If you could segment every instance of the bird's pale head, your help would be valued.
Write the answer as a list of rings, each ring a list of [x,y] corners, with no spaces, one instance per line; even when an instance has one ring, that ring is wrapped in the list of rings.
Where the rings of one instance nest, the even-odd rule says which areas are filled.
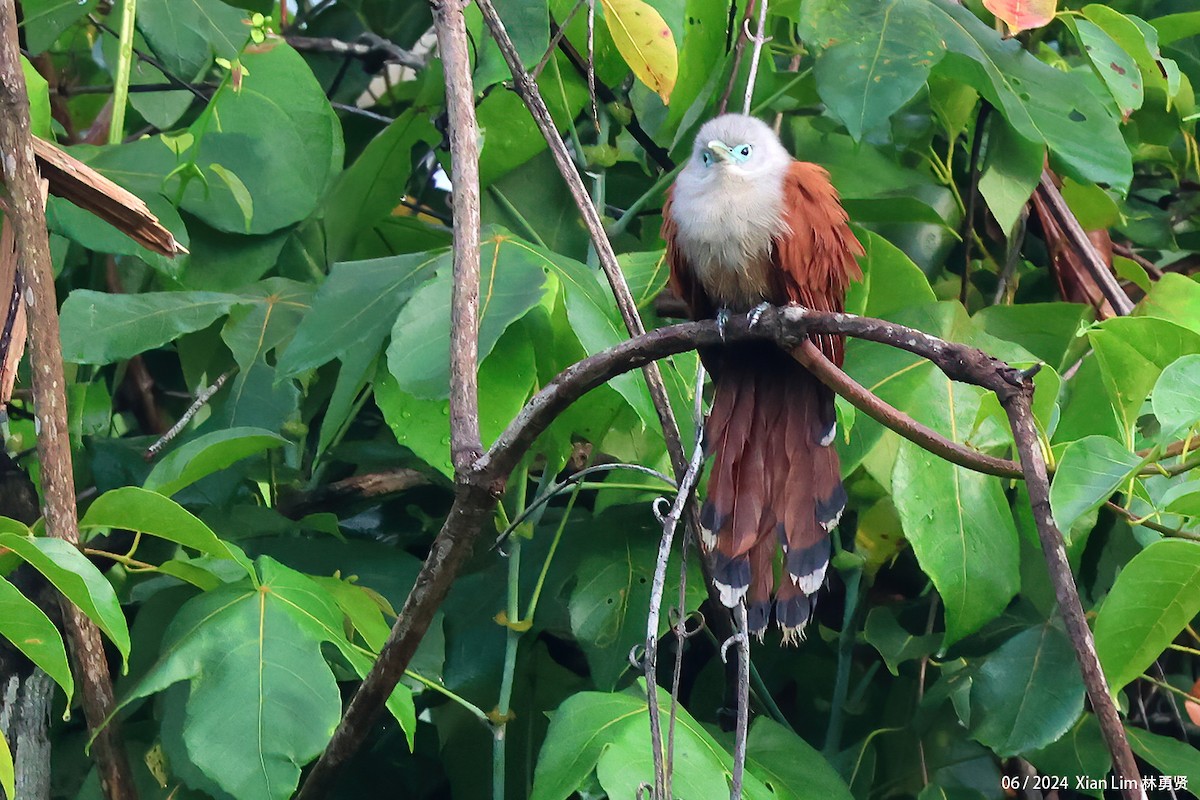
[[[715,118],[703,125],[697,135],[691,159],[687,167],[698,179],[721,180],[729,177],[754,178],[786,169],[791,158],[771,127],[757,118],[740,114],[727,114]]]

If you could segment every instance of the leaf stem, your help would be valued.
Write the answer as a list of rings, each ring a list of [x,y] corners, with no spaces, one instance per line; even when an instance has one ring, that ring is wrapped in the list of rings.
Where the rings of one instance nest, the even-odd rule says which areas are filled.
[[[120,30],[116,71],[114,78],[112,119],[109,127],[108,144],[113,145],[123,142],[126,106],[128,101],[130,76],[133,53],[133,44],[136,10],[136,0],[122,0],[122,22]]]
[[[456,703],[469,712],[485,725],[490,724],[489,716],[480,708],[436,681],[419,674],[410,669],[405,669],[404,675]]]

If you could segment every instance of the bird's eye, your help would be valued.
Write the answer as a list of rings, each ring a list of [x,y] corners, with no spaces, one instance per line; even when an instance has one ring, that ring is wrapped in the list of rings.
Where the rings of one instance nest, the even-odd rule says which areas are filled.
[[[702,154],[702,161],[705,166],[709,166],[712,161],[712,154],[705,150]]]
[[[752,149],[751,145],[746,144],[741,147],[738,152],[743,158],[747,158],[751,155]]]

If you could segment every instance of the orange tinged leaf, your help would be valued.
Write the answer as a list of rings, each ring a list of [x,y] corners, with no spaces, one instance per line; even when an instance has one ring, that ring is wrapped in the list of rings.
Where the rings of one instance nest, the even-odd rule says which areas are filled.
[[[678,71],[678,51],[672,32],[658,11],[643,0],[600,0],[603,9],[605,22],[616,47],[637,78],[654,91],[667,103],[676,83]]]
[[[1191,699],[1185,700],[1185,707],[1187,715],[1193,724],[1200,725],[1200,680],[1197,680],[1193,686],[1189,694]]]
[[[1047,25],[1055,17],[1057,0],[984,0],[984,6],[998,18],[1005,22],[1013,34]]]

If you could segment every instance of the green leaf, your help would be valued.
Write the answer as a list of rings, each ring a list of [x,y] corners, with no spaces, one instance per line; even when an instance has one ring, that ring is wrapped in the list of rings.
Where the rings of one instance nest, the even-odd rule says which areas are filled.
[[[631,691],[619,694],[581,692],[567,699],[554,713],[537,763],[531,800],[564,800],[583,784],[595,768],[599,782],[609,797],[634,797],[642,781],[654,782],[646,700]],[[731,776],[732,758],[681,705],[678,710],[675,744],[674,795],[681,800],[710,800],[717,793],[723,796]],[[751,773],[746,775],[743,796],[750,799],[773,797],[770,791]],[[669,713],[670,696],[660,689],[656,698],[664,717]]]
[[[1085,691],[1070,640],[1052,621],[1018,633],[986,657],[974,675],[970,691],[972,735],[1003,758],[1043,747],[1061,737],[1076,721],[1082,712]]]
[[[1163,91],[1169,108],[1171,98],[1175,95],[1178,86],[1171,88],[1169,76],[1174,68],[1174,82],[1178,82],[1178,71],[1173,62],[1160,56],[1157,31],[1139,17],[1124,14],[1106,5],[1090,4],[1083,8],[1084,16],[1111,37],[1120,48],[1131,57],[1138,67],[1142,84],[1146,87]]]
[[[142,0],[137,7],[137,26],[155,53],[170,72],[184,80],[190,80],[211,64],[213,56],[234,59],[247,37],[247,31],[243,21],[245,14],[217,0]]]
[[[1128,724],[1125,729],[1130,746],[1134,753],[1156,768],[1162,775],[1184,778],[1187,785],[1193,787],[1200,784],[1200,751],[1188,743],[1170,737],[1152,733]]]
[[[416,291],[401,311],[392,330],[392,341],[387,351],[389,370],[402,390],[424,399],[440,399],[447,396],[449,389],[450,313],[451,290],[453,277],[450,271],[444,271]],[[481,265],[479,311],[478,355],[481,361],[486,358],[505,330],[542,301],[546,293],[554,288],[547,280],[547,270],[539,259],[531,258],[527,249],[516,244],[512,236],[502,231],[485,237],[481,246]]]
[[[1093,780],[1101,780],[1107,776],[1112,766],[1112,761],[1095,715],[1086,712],[1067,734],[1044,748],[1023,754],[1043,775],[1066,775],[1083,777]],[[1102,800],[1102,791],[1085,792]]]
[[[22,9],[22,19],[20,25],[25,34],[25,42],[31,55],[37,55],[48,49],[64,31],[88,14],[94,11],[98,4],[98,0],[28,0],[24,0],[21,5]],[[10,797],[14,794],[9,792]]]
[[[818,92],[830,110],[843,121],[854,140],[882,125],[923,87],[931,69],[941,58],[945,51],[925,0],[854,0],[848,3],[835,0],[820,0],[802,4],[800,22],[802,38],[824,49],[815,66]]]
[[[340,631],[341,617],[336,606],[312,580],[263,557],[261,586],[228,585],[198,596],[185,603],[166,632],[158,660],[123,700],[119,707],[183,681],[189,681],[185,720],[164,718],[163,725],[180,725],[189,760],[227,793],[238,798],[290,798],[297,784],[301,767],[321,753],[340,717],[341,701],[335,679],[320,650],[330,631]]]
[[[51,113],[48,83],[23,55],[20,58],[29,103],[30,125],[32,134],[46,140],[54,140],[51,128]]]
[[[64,360],[81,364],[108,364],[168,344],[183,334],[204,329],[241,300],[237,296],[207,292],[153,292],[137,294],[112,294],[81,289],[71,292],[60,310]]]
[[[1056,469],[1051,486],[1050,501],[1054,519],[1068,541],[1073,540],[1072,527],[1080,520],[1100,506],[1121,487],[1140,466],[1143,460],[1116,441],[1108,437],[1093,435],[1069,444]]]
[[[404,197],[412,169],[414,147],[435,144],[440,137],[427,114],[411,108],[397,118],[373,139],[349,167],[338,176],[323,204],[327,254],[331,261],[339,261],[349,256],[358,236],[388,216]]]
[[[252,219],[248,219],[241,204],[246,200],[238,186],[192,180],[184,191],[182,207],[219,230],[234,233],[266,234],[305,219],[313,212],[344,157],[341,127],[312,71],[301,56],[284,43],[278,41],[243,53],[239,59],[248,71],[238,92],[228,87],[217,94],[206,112],[220,121],[200,137],[202,120],[194,124],[198,151],[192,155],[201,171],[217,164],[236,177],[254,203]]]
[[[143,483],[144,488],[168,497],[206,476],[223,469],[240,460],[272,448],[287,444],[287,440],[270,431],[254,428],[233,428],[205,434],[181,446],[164,457],[151,471]]]
[[[885,607],[877,607],[870,610],[863,633],[864,640],[876,649],[883,658],[889,671],[894,677],[899,675],[898,667],[903,662],[931,655],[940,650],[942,638],[940,634],[916,635],[910,633],[901,626],[893,611]]]
[[[236,174],[219,163],[214,162],[207,165],[208,170],[216,175],[225,185],[241,213],[245,223],[244,233],[250,234],[254,213],[254,200],[246,186]]]
[[[1163,370],[1156,383],[1152,395],[1152,407],[1165,435],[1176,434],[1200,421],[1200,404],[1197,400],[1200,396],[1200,353],[1183,356],[1170,364]]]
[[[588,550],[577,570],[577,581],[568,601],[571,629],[587,658],[594,685],[610,691],[629,668],[629,651],[646,637],[646,616],[655,568],[657,548],[653,520],[639,513],[631,519],[618,508],[598,516],[587,538]],[[686,614],[698,607],[705,597],[702,575],[694,571],[689,575]],[[664,597],[678,598],[679,561],[674,560],[668,565]],[[666,615],[661,616],[658,634],[665,634],[668,628]]]
[[[537,380],[534,339],[521,320],[504,332],[491,353],[482,363],[478,373],[480,435],[485,447],[491,444],[514,418],[534,391]],[[447,477],[453,479],[454,471],[450,456],[449,402],[445,399],[432,400],[416,397],[404,391],[389,372],[381,368],[375,384],[376,400],[398,442]]]
[[[1104,29],[1087,19],[1075,19],[1074,23],[1083,49],[1088,55],[1097,74],[1109,88],[1124,118],[1142,106],[1144,94],[1141,74],[1135,61]]]
[[[253,575],[252,565],[240,550],[220,540],[208,526],[170,498],[154,491],[130,486],[111,490],[102,494],[91,505],[78,524],[81,529],[97,528],[122,529],[148,534],[177,543],[214,557],[235,560]]]
[[[1160,45],[1167,45],[1182,39],[1200,34],[1200,11],[1194,11],[1167,15],[1150,20],[1149,24],[1158,32],[1158,41]]]
[[[1091,306],[1057,302],[1053,303],[1023,303],[1015,305],[995,305],[984,308],[973,316],[974,322],[990,335],[1019,345],[1060,373],[1071,365],[1068,361],[1077,357],[1077,353],[1087,342],[1078,335],[1095,316]]]
[[[1125,190],[1132,179],[1131,155],[1121,136],[1116,118],[1094,95],[1082,75],[1059,70],[1036,59],[1014,39],[1002,39],[998,33],[976,17],[970,9],[949,0],[934,0],[930,11],[949,51],[937,67],[937,72],[969,84],[996,107],[1018,134],[1031,141],[1045,142],[1066,173],[1081,180]]]
[[[979,190],[1002,231],[1009,234],[1037,185],[1042,174],[1045,148],[1041,141],[1033,141],[1016,132],[1001,118],[995,118],[991,124],[983,170],[979,180]]]
[[[450,257],[446,250],[429,253],[414,253],[366,261],[337,263],[323,284],[318,288],[310,310],[301,321],[292,340],[278,362],[279,374],[289,376],[319,366],[343,355],[352,348],[358,351],[378,349],[396,322],[396,316],[415,291],[441,271],[449,271]]]
[[[68,708],[71,703],[74,687],[72,674],[61,635],[54,624],[38,606],[26,597],[6,579],[0,579],[0,635],[54,680],[66,695]],[[5,763],[7,758],[8,780],[11,781],[12,769],[11,758],[4,746],[0,744],[0,785],[4,785]],[[9,782],[6,789],[6,797],[15,797]],[[0,534],[1,538],[13,534]]]
[[[1200,543],[1177,539],[1164,539],[1151,544],[1133,558],[1121,571],[1098,613],[1095,624],[1096,649],[1112,691],[1117,691],[1141,675],[1162,653],[1173,639],[1200,611],[1200,593],[1194,590],[1200,583]]]
[[[130,648],[129,632],[118,600],[112,586],[105,577],[77,547],[61,539],[42,537],[28,537],[8,532],[0,532],[0,547],[8,548],[39,572],[90,619],[113,643],[127,662]]]
[[[276,277],[270,278],[244,290],[243,303],[234,308],[221,332],[221,338],[228,346],[241,371],[249,370],[253,364],[265,361],[267,355],[294,332],[301,321],[311,309],[313,293],[311,285]]]
[[[1196,280],[1179,274],[1168,272],[1155,282],[1151,290],[1135,309],[1134,316],[1147,316],[1167,320],[1200,334],[1200,284]]]
[[[905,307],[933,303],[936,298],[927,278],[918,266],[901,250],[885,238],[872,231],[862,229],[855,231],[867,252],[860,262],[864,277],[862,281],[852,283],[847,293],[846,311],[864,316],[886,317]]]
[[[1200,352],[1200,335],[1179,325],[1155,317],[1116,317],[1105,321],[1088,331],[1112,403],[1127,431],[1132,429],[1152,388],[1165,368],[1184,355]]]
[[[770,788],[777,800],[805,800],[809,798],[822,798],[826,800],[850,800],[853,796],[843,779],[824,757],[803,739],[766,716],[753,720],[747,739],[747,754],[746,769]]]

